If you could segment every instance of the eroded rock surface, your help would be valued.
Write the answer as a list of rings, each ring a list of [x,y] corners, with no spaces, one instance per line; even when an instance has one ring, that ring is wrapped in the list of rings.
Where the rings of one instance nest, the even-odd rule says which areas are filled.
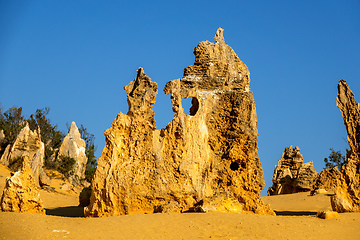
[[[2,211],[13,212],[24,212],[45,214],[45,211],[43,207],[42,201],[40,198],[40,193],[36,185],[32,170],[30,166],[30,159],[25,155],[21,157],[23,158],[21,170],[16,172],[13,176],[7,178],[6,183],[1,200],[1,207]]]
[[[300,148],[296,146],[294,149],[292,146],[285,148],[282,158],[278,161],[278,165],[275,167],[273,176],[272,180],[273,186],[268,189],[268,195],[288,194],[307,191],[311,190],[314,182],[318,174],[313,166],[313,161],[303,164],[303,157],[300,152]]]
[[[173,104],[174,118],[165,129],[156,130],[153,108],[158,87],[139,67],[136,78],[125,87],[128,97],[129,110],[126,115],[120,112],[109,129],[105,130],[106,145],[99,160],[92,184],[92,193],[89,206],[85,210],[85,216],[104,216],[146,212],[181,212],[193,209],[211,209],[217,211],[249,211],[261,214],[273,214],[272,210],[261,201],[260,192],[264,185],[263,173],[257,150],[258,135],[255,102],[249,87],[250,80],[248,68],[225,42],[223,36],[223,30],[219,28],[214,39],[215,43],[207,41],[202,42],[194,49],[195,65],[185,68],[183,78],[168,82],[163,91],[170,96]],[[189,115],[185,114],[182,105],[182,99],[192,97],[192,105]],[[219,200],[216,196],[222,196]]]
[[[12,145],[9,144],[6,148],[2,156],[0,161],[5,165],[9,167],[15,171],[19,170],[22,165],[22,156],[29,156],[31,168],[33,172],[35,182],[37,186],[40,186],[39,180],[41,175],[46,175],[43,168],[44,163],[45,149],[44,143],[41,140],[40,129],[32,131],[29,127],[28,123],[26,123],[25,127],[21,130],[17,137],[15,141]]]
[[[313,185],[312,194],[316,193],[317,190],[322,189],[326,190],[327,191],[333,191],[338,178],[340,177],[340,172],[337,167],[333,167],[335,168],[329,168],[325,169],[319,173],[315,180]]]
[[[319,218],[325,219],[325,220],[329,219],[341,217],[340,216],[338,213],[339,212],[331,211],[321,211],[319,212],[318,212],[316,216]]]
[[[347,152],[347,159],[343,167],[342,167],[340,176],[336,180],[335,195],[331,199],[331,203],[334,211],[341,212],[360,212],[360,137],[360,112],[359,105],[355,100],[353,92],[350,89],[345,80],[340,80],[338,86],[338,92],[336,102],[342,114],[348,135],[347,139],[351,150]]]
[[[85,152],[86,143],[81,137],[81,135],[77,127],[75,122],[72,122],[68,133],[65,137],[59,149],[57,161],[58,165],[62,161],[60,156],[66,156],[74,159],[75,163],[71,171],[70,175],[69,180],[74,186],[78,186],[80,184],[81,180],[85,178],[85,171],[87,162],[87,158]]]

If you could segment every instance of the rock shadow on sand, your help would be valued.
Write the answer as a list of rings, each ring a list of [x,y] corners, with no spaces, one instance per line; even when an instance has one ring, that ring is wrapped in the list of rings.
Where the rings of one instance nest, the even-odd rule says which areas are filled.
[[[274,210],[274,212],[275,212],[277,216],[310,216],[318,214],[316,213],[318,212],[308,211],[278,211]]]
[[[48,209],[50,208],[45,209],[46,211],[46,215],[58,216],[65,217],[84,217],[84,208],[82,207],[73,206],[70,206],[66,207],[62,207],[54,208]]]

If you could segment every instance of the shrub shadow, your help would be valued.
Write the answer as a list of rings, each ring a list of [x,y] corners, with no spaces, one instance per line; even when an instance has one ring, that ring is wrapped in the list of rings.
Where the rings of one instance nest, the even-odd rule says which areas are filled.
[[[316,213],[318,212],[306,211],[273,211],[275,212],[277,216],[310,216],[318,214]]]
[[[60,216],[65,217],[84,217],[84,207],[70,206],[68,207],[61,207],[49,209],[45,209],[46,213],[46,215]]]

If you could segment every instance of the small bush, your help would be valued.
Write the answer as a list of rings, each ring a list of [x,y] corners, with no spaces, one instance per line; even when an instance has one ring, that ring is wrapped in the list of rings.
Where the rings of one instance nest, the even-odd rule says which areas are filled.
[[[44,161],[44,168],[50,170],[57,170],[58,172],[58,164],[56,159],[58,158],[59,149],[54,149],[56,150],[51,150],[51,153],[49,152],[48,155],[49,157],[45,157]],[[48,151],[50,151],[49,149],[45,148],[45,156],[46,156],[46,151]]]
[[[89,182],[91,183],[92,180],[96,169],[96,167],[90,167],[86,169],[85,172],[85,179]]]
[[[74,166],[75,162],[76,162],[74,158],[68,157],[69,156],[60,155],[59,157],[61,161],[60,162],[57,168],[57,170],[61,173],[66,177],[68,177],[74,174]]]
[[[340,150],[338,151],[336,151],[332,148],[330,148],[331,153],[330,154],[328,158],[324,158],[325,168],[323,169],[330,168],[334,168],[336,165],[341,172],[341,170],[342,166],[344,165],[346,160],[345,158],[346,157],[341,154]]]

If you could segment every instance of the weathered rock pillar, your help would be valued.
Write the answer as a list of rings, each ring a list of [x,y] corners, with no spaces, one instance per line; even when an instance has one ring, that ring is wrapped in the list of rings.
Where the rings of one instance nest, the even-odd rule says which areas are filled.
[[[200,42],[194,51],[195,57],[195,65],[185,68],[183,78],[168,82],[163,91],[171,96],[175,116],[165,129],[156,130],[153,108],[158,87],[140,68],[135,79],[125,89],[128,95],[129,112],[127,114],[119,113],[111,127],[105,131],[106,145],[98,162],[98,166],[92,184],[92,193],[89,206],[85,210],[85,216],[104,216],[145,212],[221,211],[230,212],[240,212],[247,211],[263,214],[274,214],[272,210],[261,201],[260,192],[264,187],[263,171],[257,152],[257,143],[258,139],[256,109],[253,95],[249,88],[250,76],[248,68],[238,57],[230,46],[226,45],[223,36],[223,29],[219,28],[215,36],[215,44],[208,41]],[[192,105],[189,115],[185,114],[181,100],[192,97]]]
[[[347,159],[341,170],[341,174],[337,179],[334,190],[335,194],[331,199],[331,203],[334,211],[341,212],[360,212],[360,113],[359,104],[355,101],[353,92],[350,89],[345,80],[340,80],[338,86],[338,92],[336,102],[342,114],[348,135],[347,139],[351,150],[347,152]]]

